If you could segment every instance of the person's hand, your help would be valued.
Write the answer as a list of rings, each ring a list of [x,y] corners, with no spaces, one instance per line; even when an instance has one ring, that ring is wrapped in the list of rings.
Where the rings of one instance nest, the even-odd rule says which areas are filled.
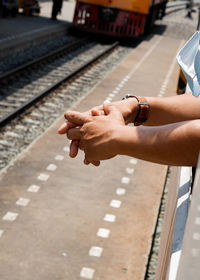
[[[125,126],[124,118],[120,111],[114,106],[111,104],[104,104],[103,107],[106,116],[89,116],[82,113],[76,112],[68,112],[64,115],[68,121],[72,123],[76,123],[78,127],[70,128],[67,133],[68,139],[75,141],[79,141],[79,148],[85,152],[86,159],[90,162],[103,160],[108,159],[114,157],[117,153],[115,142],[115,136],[118,131],[120,127]]]
[[[111,103],[110,102],[108,106],[113,106],[120,111],[123,116],[124,120],[126,124],[130,123],[135,117],[137,110],[137,102],[135,98],[131,98],[124,100]],[[86,116],[84,117],[97,116],[104,115],[105,113],[103,109],[103,105],[99,105],[101,106],[97,106],[86,112],[82,113]],[[61,134],[65,134],[72,128],[80,126],[78,124],[67,121],[59,128],[58,133]],[[79,148],[79,140],[72,140],[70,146],[70,151],[69,155],[73,158],[77,156]],[[89,164],[89,162],[86,158],[84,161],[85,164]],[[93,164],[97,166],[100,164],[94,162]],[[65,114],[65,119],[66,117],[67,111]]]
[[[67,134],[69,130],[76,127],[77,128],[79,128],[79,126],[77,123],[73,123],[68,121],[64,122],[58,130],[59,135],[60,134]],[[91,109],[92,110],[88,111],[81,114],[84,116],[85,116],[85,118],[92,116],[97,116],[104,115],[103,106],[103,105]],[[79,148],[79,139],[76,140],[72,140],[70,144],[70,149],[69,156],[73,158],[74,158],[77,156]],[[91,163],[96,166],[98,166],[100,165],[100,161],[94,161],[90,162],[85,156],[84,163],[87,165]]]

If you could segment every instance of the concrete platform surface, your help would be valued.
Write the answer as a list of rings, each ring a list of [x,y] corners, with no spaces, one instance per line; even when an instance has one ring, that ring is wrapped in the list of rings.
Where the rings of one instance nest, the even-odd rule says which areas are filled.
[[[50,19],[51,15],[52,3],[51,1],[45,2],[40,2],[41,8],[41,12],[39,16],[26,16],[19,14],[14,18],[10,17],[6,18],[0,18],[0,57],[11,54],[15,51],[25,49],[25,48],[45,41],[45,40],[66,34],[68,28],[72,22],[75,4],[75,1],[69,0],[71,1],[63,1],[62,14],[57,16],[58,20],[54,21]]]
[[[54,280],[71,280],[84,279],[107,280],[140,280],[144,279],[151,243],[166,175],[166,166],[149,163],[143,161],[121,156],[102,163],[100,167],[84,166],[82,153],[75,159],[71,159],[67,156],[69,149],[69,143],[64,136],[57,135],[57,129],[63,121],[63,117],[39,138],[8,168],[0,173],[0,249],[0,279],[7,280],[39,280],[43,279]],[[172,38],[154,35],[141,43],[137,48],[81,101],[73,108],[83,112],[95,105],[102,103],[105,99],[118,100],[127,93],[148,96],[169,96],[175,94],[178,71],[175,60],[175,55],[182,45],[183,41]]]

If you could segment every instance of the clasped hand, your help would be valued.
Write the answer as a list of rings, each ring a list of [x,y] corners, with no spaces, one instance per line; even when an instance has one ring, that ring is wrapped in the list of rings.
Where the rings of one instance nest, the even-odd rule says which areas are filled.
[[[69,111],[65,113],[65,119],[68,121],[62,125],[58,130],[59,134],[66,134],[69,140],[71,140],[69,156],[76,157],[79,149],[84,150],[85,156],[84,163],[87,164],[91,163],[97,166],[99,165],[101,160],[109,159],[113,157],[117,154],[117,150],[115,140],[120,126],[124,126],[125,122],[122,114],[118,108],[111,103],[104,103],[103,105],[84,113],[73,111]]]

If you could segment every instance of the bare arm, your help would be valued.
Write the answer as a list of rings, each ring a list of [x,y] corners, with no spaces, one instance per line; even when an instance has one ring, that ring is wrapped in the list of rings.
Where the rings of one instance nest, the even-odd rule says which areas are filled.
[[[183,95],[163,98],[153,97],[148,97],[146,98],[150,105],[150,111],[149,118],[145,125],[151,126],[160,125],[178,122],[189,120],[200,119],[200,98],[196,98],[190,94],[185,94]]]
[[[153,127],[143,131],[143,130],[145,127],[140,127],[137,131],[142,131],[146,134],[148,131],[148,133],[144,139],[147,142],[145,147],[147,147],[149,142],[153,141],[154,137],[153,138],[152,132],[157,134],[165,132],[166,134],[170,126],[166,127],[165,124],[173,124],[176,126],[180,126],[180,124],[175,124],[175,123],[192,120],[200,120],[200,98],[196,98],[191,95],[193,94],[186,94],[184,95],[176,96],[164,98],[152,97],[146,97],[146,98],[150,105],[150,112],[148,120],[145,124],[145,126],[165,126],[164,128],[158,127],[157,130]],[[199,151],[194,153],[191,149],[191,147],[187,148],[188,142],[190,138],[186,142],[181,131],[180,137],[176,139],[181,145],[178,144],[177,149],[181,151],[176,159],[172,156],[175,154],[173,149],[170,147],[171,154],[165,153],[167,154],[156,152],[154,147],[153,151],[155,158],[148,158],[147,156],[149,152],[143,155],[142,153],[133,155],[134,154],[128,154],[137,157],[156,162],[162,162],[161,159],[156,157],[160,154],[166,159],[166,164],[176,164],[174,165],[184,164],[183,159],[190,157],[190,161],[192,156],[185,157],[186,152],[193,153],[194,157],[191,161],[185,164],[193,165],[196,160]],[[113,106],[120,111],[126,123],[134,122],[133,121],[136,115],[137,109],[137,100],[134,98],[129,98],[129,99],[112,103],[107,107]],[[65,123],[59,130],[59,134],[64,134],[68,132],[71,128],[77,126],[76,122],[71,121],[67,118],[68,112],[64,115],[69,122]],[[79,140],[81,138],[77,138],[75,142],[73,140],[70,149],[70,156],[74,157],[78,154]],[[90,111],[84,113],[85,116],[98,115],[100,114]],[[175,135],[170,132],[169,135],[163,134],[170,140],[171,135]],[[103,110],[103,105],[97,107],[98,110]],[[94,160],[92,164],[99,165],[99,161],[95,163]],[[194,139],[198,139],[197,134]],[[198,145],[193,147],[198,149]],[[196,134],[197,129],[193,130]],[[85,162],[89,163],[88,158]],[[158,144],[152,143],[156,146]],[[184,149],[188,149],[185,152]],[[183,156],[181,158],[181,152]],[[148,142],[147,139],[150,139]],[[140,150],[138,147],[138,151]],[[70,139],[74,140],[73,138]]]
[[[145,97],[150,105],[150,112],[148,120],[144,125],[149,126],[154,126],[167,124],[189,120],[200,119],[200,97],[196,98],[190,94],[180,95],[176,96],[163,98],[153,97]],[[125,100],[111,103],[113,105],[121,112],[126,123],[131,123],[135,118],[137,111],[137,106],[138,104],[136,98],[130,98]],[[71,127],[75,127],[77,124],[68,123],[64,123],[62,127],[57,131],[61,134],[66,133]],[[92,109],[84,113],[86,115],[99,115],[96,111],[103,111],[103,105],[101,105],[96,107],[96,110]],[[66,113],[65,116],[66,119]]]
[[[70,112],[66,115],[68,120],[72,122],[77,122],[82,125],[80,129],[72,129],[68,131],[68,138],[72,140],[80,140],[80,145],[89,161],[95,161],[108,159],[118,154],[131,156],[152,162],[173,165],[182,165],[195,166],[196,164],[200,148],[200,120],[187,121],[165,125],[146,127],[148,126],[135,127],[125,126],[122,114],[114,105],[106,105],[105,107],[106,116],[92,117],[86,117],[82,114],[77,112],[72,113]]]
[[[196,120],[190,121],[176,123],[162,126],[150,127],[129,127],[125,126],[120,128],[116,133],[114,143],[115,151],[118,151],[118,154],[126,155],[135,157],[144,160],[150,161],[156,163],[179,166],[179,165],[192,166],[196,166],[200,149],[200,120]]]

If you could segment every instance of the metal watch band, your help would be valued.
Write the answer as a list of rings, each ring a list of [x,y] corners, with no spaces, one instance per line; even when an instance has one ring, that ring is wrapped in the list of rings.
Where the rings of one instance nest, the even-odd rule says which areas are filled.
[[[135,118],[133,122],[135,126],[137,126],[141,125],[145,122],[147,121],[150,109],[150,106],[145,97],[139,97],[132,95],[129,94],[122,98],[122,100],[130,98],[135,98],[138,102],[137,113]]]

